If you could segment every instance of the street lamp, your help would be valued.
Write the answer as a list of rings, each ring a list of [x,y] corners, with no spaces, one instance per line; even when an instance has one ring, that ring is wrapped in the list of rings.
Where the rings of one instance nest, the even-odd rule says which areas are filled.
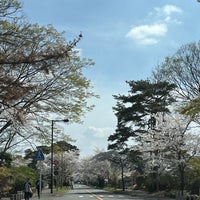
[[[63,119],[61,120],[51,120],[51,183],[50,188],[52,194],[53,192],[53,136],[54,122],[69,122],[69,120],[67,119]]]

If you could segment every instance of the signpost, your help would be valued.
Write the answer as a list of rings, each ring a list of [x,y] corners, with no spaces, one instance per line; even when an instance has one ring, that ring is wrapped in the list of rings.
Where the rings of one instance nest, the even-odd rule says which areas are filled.
[[[41,149],[39,149],[36,153],[34,159],[36,161],[40,161],[44,160],[44,155]]]
[[[34,157],[35,162],[36,161],[39,161],[40,170],[40,174],[39,187],[39,199],[41,194],[41,188],[42,190],[41,185],[42,185],[41,182],[42,174],[41,173],[42,169],[41,171],[42,166],[41,165],[41,161],[45,160],[44,159],[44,155],[41,149],[39,149],[36,153]]]
[[[54,175],[58,176],[56,175],[58,175],[59,167],[59,161],[58,160],[54,160]]]

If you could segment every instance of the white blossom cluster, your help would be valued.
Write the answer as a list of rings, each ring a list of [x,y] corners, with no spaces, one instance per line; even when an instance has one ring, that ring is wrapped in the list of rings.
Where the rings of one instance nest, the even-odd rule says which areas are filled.
[[[141,152],[146,164],[146,171],[147,173],[151,172],[164,173],[174,172],[174,169],[177,169],[178,166],[182,166],[185,167],[190,159],[195,156],[197,156],[200,152],[200,136],[196,133],[198,129],[194,126],[195,124],[191,120],[184,117],[178,114],[174,115],[167,115],[163,118],[162,114],[158,114],[153,116],[156,120],[156,124],[154,128],[148,130],[144,133],[137,133],[141,141],[133,148]]]

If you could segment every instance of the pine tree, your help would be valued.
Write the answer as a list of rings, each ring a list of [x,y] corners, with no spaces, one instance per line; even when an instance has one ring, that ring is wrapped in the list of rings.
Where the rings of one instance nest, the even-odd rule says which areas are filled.
[[[156,124],[156,120],[153,116],[159,113],[163,113],[163,117],[164,119],[164,114],[169,112],[168,106],[176,100],[172,96],[172,91],[176,86],[167,82],[160,82],[152,83],[148,80],[142,80],[138,81],[127,81],[130,87],[130,91],[129,91],[128,95],[114,95],[114,99],[117,100],[117,104],[113,109],[117,118],[118,122],[116,132],[109,136],[108,141],[111,142],[107,148],[114,149],[127,146],[127,141],[133,138],[136,140],[140,140],[137,133],[145,133],[150,129],[154,128]]]

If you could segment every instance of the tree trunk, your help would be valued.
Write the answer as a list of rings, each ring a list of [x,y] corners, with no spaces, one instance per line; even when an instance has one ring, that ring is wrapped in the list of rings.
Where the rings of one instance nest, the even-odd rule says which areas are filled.
[[[180,164],[179,168],[180,174],[180,185],[181,199],[185,198],[184,197],[184,192],[185,184],[185,180],[184,176],[185,176],[184,170],[184,166],[183,165],[185,164]]]
[[[122,190],[125,191],[125,187],[124,176],[124,167],[122,161],[121,164],[121,176],[122,186]]]

